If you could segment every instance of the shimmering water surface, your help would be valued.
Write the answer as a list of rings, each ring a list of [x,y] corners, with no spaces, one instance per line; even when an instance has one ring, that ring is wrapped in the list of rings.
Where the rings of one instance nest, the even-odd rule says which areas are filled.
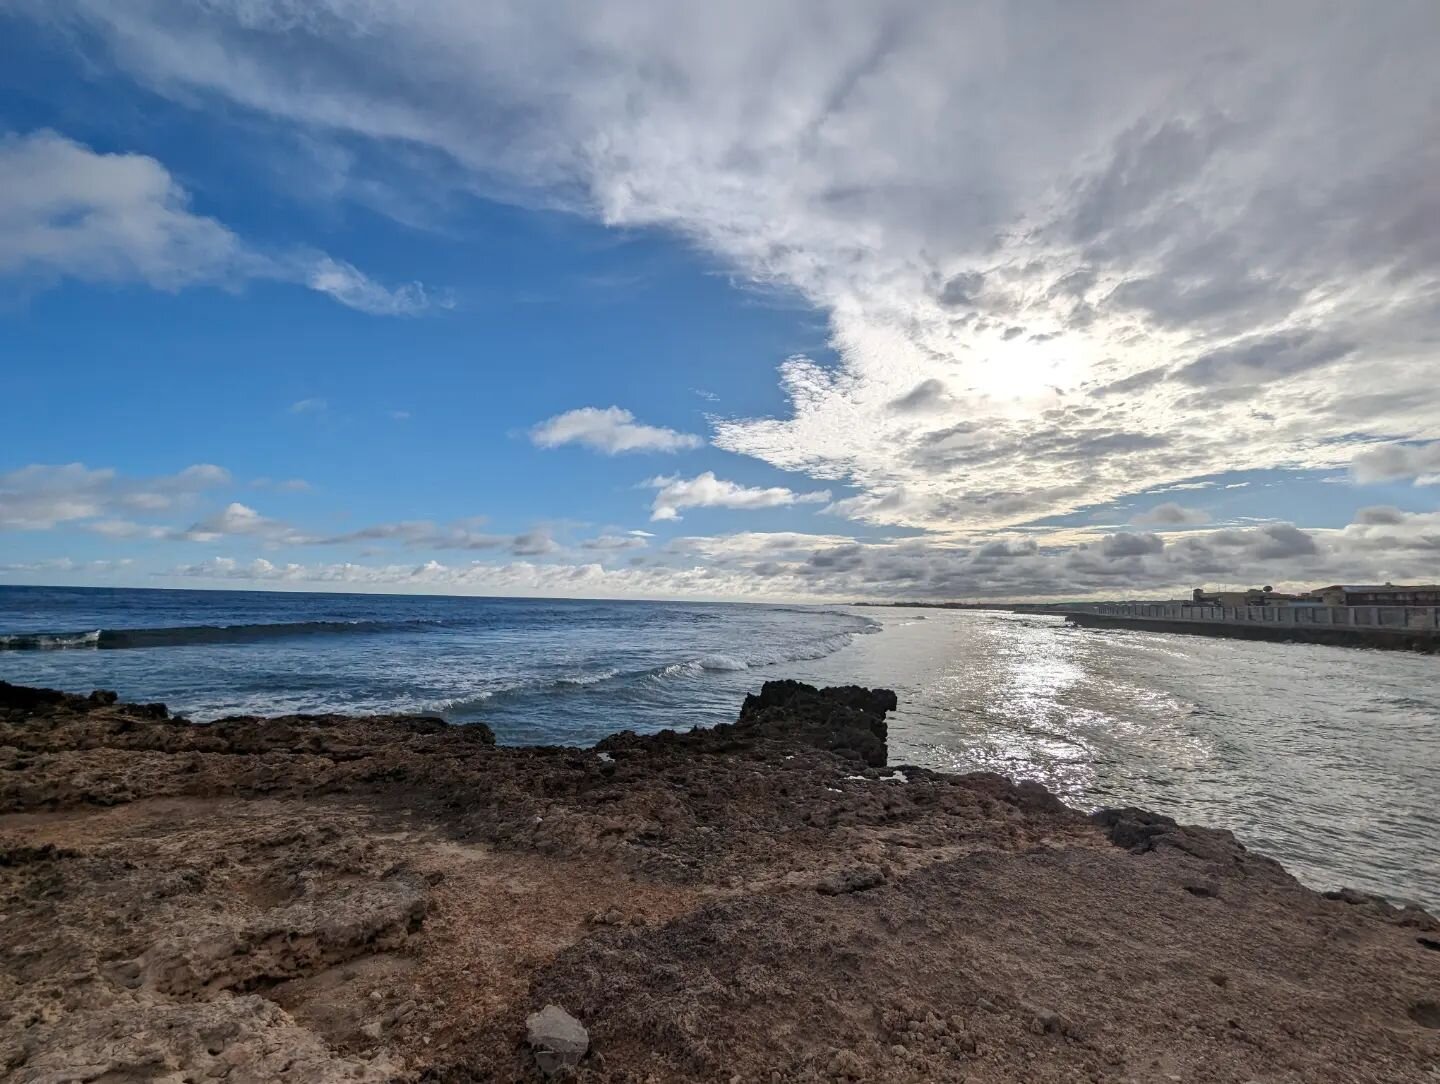
[[[161,700],[199,720],[234,712],[406,710],[438,712],[458,721],[484,718],[506,742],[592,742],[612,730],[699,726],[733,718],[742,695],[772,677],[894,687],[901,705],[891,724],[891,760],[957,771],[984,769],[1042,781],[1078,806],[1137,804],[1187,820],[1229,828],[1318,888],[1348,885],[1440,907],[1440,657],[1072,627],[1057,618],[999,612],[237,593],[0,588],[0,679],[74,689],[114,688],[131,700]]]

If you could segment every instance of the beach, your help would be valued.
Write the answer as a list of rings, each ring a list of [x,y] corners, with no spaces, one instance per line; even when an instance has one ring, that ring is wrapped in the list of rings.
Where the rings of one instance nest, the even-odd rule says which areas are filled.
[[[887,745],[893,693],[768,681],[731,726],[613,735],[590,748],[497,746],[489,729],[420,716],[231,718],[199,726],[153,706],[4,686],[0,691],[0,1005],[0,1064],[13,1080],[534,1080],[545,1070],[591,1081],[1429,1081],[1440,1052],[1440,927],[1428,913],[1358,892],[1316,893],[1229,834],[1130,809],[1083,814],[1038,785],[987,773],[947,774],[896,762]],[[584,1054],[555,1067],[527,1039],[527,1018],[553,1004],[586,1029]]]

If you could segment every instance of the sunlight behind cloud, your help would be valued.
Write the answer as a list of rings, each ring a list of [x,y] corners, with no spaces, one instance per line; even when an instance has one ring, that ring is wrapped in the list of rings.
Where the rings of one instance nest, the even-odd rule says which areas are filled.
[[[345,155],[362,146],[385,183],[562,211],[627,234],[677,237],[745,286],[785,291],[824,315],[830,348],[774,360],[784,404],[710,417],[713,448],[814,478],[817,488],[735,484],[714,471],[651,480],[655,521],[675,520],[686,507],[742,509],[804,503],[864,530],[925,533],[942,565],[952,545],[1010,533],[1137,494],[1228,471],[1354,469],[1355,480],[1434,479],[1427,443],[1440,440],[1440,386],[1433,378],[1433,344],[1440,332],[1440,140],[1429,139],[1440,82],[1430,58],[1440,39],[1432,5],[1405,2],[1316,13],[1302,0],[1262,4],[969,5],[920,0],[885,6],[743,0],[719,8],[622,0],[602,5],[413,5],[394,0],[335,0],[315,6],[229,0],[192,4],[16,0],[37,22],[88,35],[102,63],[176,103],[221,102],[257,125]],[[615,406],[577,408],[542,421],[530,434],[542,448],[577,443],[604,453],[700,450],[701,436],[643,423]],[[235,235],[190,209],[163,167],[148,157],[157,219],[221,243],[182,246],[188,275],[210,281],[233,274]],[[433,302],[420,286],[385,287],[328,255],[290,275],[361,311],[403,315]],[[1079,583],[1094,550],[1065,565]],[[684,391],[709,382],[683,372]],[[85,161],[112,159],[72,145]]]

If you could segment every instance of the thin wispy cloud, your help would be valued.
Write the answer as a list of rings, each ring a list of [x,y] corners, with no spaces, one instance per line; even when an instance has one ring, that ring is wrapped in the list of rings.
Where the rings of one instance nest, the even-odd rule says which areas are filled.
[[[228,486],[232,480],[229,471],[211,464],[196,464],[171,475],[146,478],[125,477],[112,468],[90,468],[80,463],[57,465],[33,464],[0,475],[0,530],[49,530],[61,524],[126,514],[164,512],[184,505],[206,491]]]
[[[651,509],[651,519],[655,521],[678,520],[680,511],[691,508],[720,508],[750,510],[805,504],[826,503],[830,498],[829,490],[799,493],[784,487],[750,487],[716,477],[715,472],[707,471],[689,479],[678,476],[657,476],[644,484],[657,490]]]
[[[275,479],[267,477],[260,477],[252,480],[250,484],[253,488],[271,490],[283,493],[304,493],[312,491],[314,487],[307,481],[301,478]]]
[[[276,280],[305,286],[351,308],[377,315],[415,315],[436,303],[418,282],[388,289],[351,265],[321,253],[266,254],[248,244],[218,220],[195,211],[189,194],[154,157],[131,153],[100,153],[51,130],[0,136],[0,275],[41,287],[66,279],[109,284],[138,283],[170,292],[203,284],[234,288],[250,280]]]
[[[606,408],[587,407],[571,410],[550,418],[534,427],[529,434],[533,443],[542,448],[555,448],[570,444],[577,444],[608,455],[637,452],[676,452],[700,447],[705,443],[701,437],[665,428],[639,423],[630,411],[613,406]]]
[[[350,264],[322,255],[308,260],[303,271],[305,285],[332,298],[345,306],[373,315],[402,316],[419,314],[437,304],[420,283],[410,283],[391,288],[381,285]],[[437,303],[449,308],[449,301]]]

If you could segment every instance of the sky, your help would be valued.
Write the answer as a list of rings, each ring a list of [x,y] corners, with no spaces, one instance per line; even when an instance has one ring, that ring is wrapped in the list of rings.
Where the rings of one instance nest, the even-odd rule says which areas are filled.
[[[0,583],[760,600],[1165,598],[1193,587],[1440,580],[1440,7],[1432,1],[1162,4],[919,0],[500,2],[377,0],[0,0]]]

